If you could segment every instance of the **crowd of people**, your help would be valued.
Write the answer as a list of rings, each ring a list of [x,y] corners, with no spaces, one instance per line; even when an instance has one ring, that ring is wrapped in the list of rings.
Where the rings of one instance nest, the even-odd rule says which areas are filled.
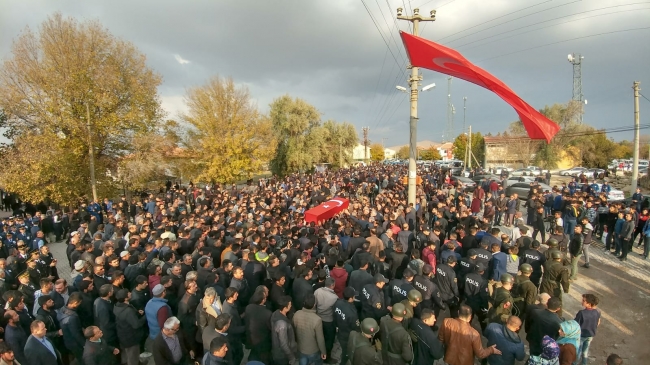
[[[402,166],[376,165],[345,170],[266,179],[242,187],[213,184],[200,187],[168,183],[161,191],[140,197],[84,203],[69,213],[45,205],[13,207],[14,217],[2,220],[0,259],[3,341],[0,345],[0,365],[66,364],[137,364],[151,356],[156,365],[200,364],[204,365],[241,364],[245,358],[249,364],[281,365],[290,364],[431,364],[440,359],[451,365],[471,365],[477,358],[493,365],[527,360],[527,364],[588,364],[590,344],[600,323],[599,298],[591,293],[582,293],[583,309],[572,319],[562,313],[562,297],[576,278],[579,256],[585,255],[585,266],[589,267],[588,246],[607,226],[611,233],[623,213],[620,230],[607,236],[607,250],[617,248],[624,260],[639,232],[643,240],[648,234],[648,211],[607,202],[607,196],[556,185],[552,192],[542,192],[533,182],[525,206],[529,212],[523,216],[517,195],[506,197],[501,180],[487,180],[472,191],[450,183],[449,176],[436,168],[421,169],[416,204],[410,204],[400,178],[407,173]],[[306,222],[304,212],[336,196],[349,199],[349,207],[333,218],[320,222]],[[72,269],[70,283],[61,277],[49,246],[60,240],[65,242],[68,263]],[[607,365],[622,365],[621,357],[610,355]],[[519,333],[525,329],[528,354]]]

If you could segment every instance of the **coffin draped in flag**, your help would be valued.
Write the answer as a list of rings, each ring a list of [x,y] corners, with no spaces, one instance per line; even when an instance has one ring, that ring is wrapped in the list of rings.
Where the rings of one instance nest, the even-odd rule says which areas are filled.
[[[349,204],[349,200],[344,198],[336,197],[321,204],[305,212],[305,221],[310,222],[320,222],[324,221],[333,217],[337,214],[348,208]]]
[[[549,142],[560,129],[559,125],[548,119],[524,101],[500,80],[481,68],[476,66],[463,57],[459,52],[422,38],[406,33],[401,31],[401,36],[410,59],[411,64],[416,67],[421,67],[459,78],[483,87],[495,93],[515,109],[531,139],[543,139]]]

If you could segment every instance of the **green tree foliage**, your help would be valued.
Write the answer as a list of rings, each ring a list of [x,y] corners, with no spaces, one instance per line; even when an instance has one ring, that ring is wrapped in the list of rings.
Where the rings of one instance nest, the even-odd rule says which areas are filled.
[[[36,33],[27,28],[13,43],[11,56],[5,59],[0,69],[0,106],[6,115],[3,134],[10,141],[5,147],[1,159],[0,182],[6,190],[20,193],[24,199],[36,202],[48,198],[61,203],[70,203],[90,192],[88,140],[93,142],[98,194],[109,195],[120,185],[114,174],[119,160],[133,152],[133,141],[156,132],[162,115],[157,89],[162,78],[147,66],[145,56],[130,43],[115,37],[95,21],[80,22],[55,14],[44,21]],[[86,116],[86,106],[90,110],[90,122]],[[89,134],[88,121],[93,129]]]
[[[419,155],[419,159],[422,160],[432,161],[433,160],[441,160],[442,158],[438,149],[434,147],[431,147],[427,149],[420,150]]]
[[[356,130],[354,126],[346,121],[341,123],[331,120],[327,120],[322,126],[316,127],[312,133],[316,136],[320,135],[321,143],[319,144],[320,150],[320,160],[314,162],[328,163],[333,167],[340,167],[348,165],[352,162],[352,156],[345,152],[352,149],[358,142],[358,138]]]
[[[271,172],[283,176],[293,172],[310,171],[315,163],[329,163],[335,166],[344,165],[351,162],[351,157],[345,152],[352,149],[359,141],[354,126],[346,122],[340,123],[329,120],[321,125],[320,112],[313,106],[299,98],[293,99],[288,94],[274,100],[270,106],[270,117],[272,124],[272,129],[277,142],[277,149],[270,162]]]
[[[232,183],[263,171],[275,151],[276,144],[270,119],[259,113],[256,107],[251,101],[248,90],[244,87],[237,87],[232,79],[222,79],[214,76],[206,85],[190,89],[186,98],[189,111],[182,119],[192,127],[188,132],[187,149],[195,164],[196,180],[205,182],[214,181],[218,183]]]
[[[402,160],[407,159],[409,158],[410,150],[409,152],[409,147],[408,145],[406,146],[402,146],[396,153],[396,158]]]
[[[381,143],[375,143],[370,145],[370,153],[371,161],[383,161],[385,157],[384,148]]]
[[[473,161],[474,161],[473,166],[477,161],[481,164],[483,163],[485,155],[485,144],[483,136],[480,132],[472,133],[472,143],[471,150],[474,156]],[[466,148],[467,150],[468,139],[466,134],[461,134],[457,136],[453,143],[452,152],[455,158],[462,160],[465,158]]]

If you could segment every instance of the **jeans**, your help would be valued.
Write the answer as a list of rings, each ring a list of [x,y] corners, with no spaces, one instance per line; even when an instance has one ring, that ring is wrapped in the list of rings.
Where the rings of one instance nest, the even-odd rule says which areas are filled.
[[[573,238],[574,234],[574,228],[575,228],[577,224],[577,220],[574,218],[567,218],[564,222],[564,233],[570,236],[571,240]]]
[[[620,255],[622,251],[622,239],[618,236],[614,238],[615,248],[615,253],[616,255]]]
[[[322,353],[318,352],[313,354],[308,355],[300,353],[299,356],[299,365],[307,365],[311,364],[316,365],[322,365],[323,362],[321,358],[321,354]]]
[[[586,244],[584,245],[583,246],[583,252],[585,264],[586,265],[590,264],[589,263],[589,252],[590,244]]]
[[[581,358],[582,357],[581,365],[586,365],[588,360],[588,354],[591,342],[592,342],[593,337],[581,337],[580,340],[580,349],[577,351],[576,356],[576,361],[573,365],[577,365],[577,360]]]
[[[578,272],[578,266],[579,256],[572,256],[571,259],[571,264],[570,279],[575,280]]]
[[[644,249],[643,256],[646,258],[648,258],[650,246],[650,236],[645,236],[644,239]]]

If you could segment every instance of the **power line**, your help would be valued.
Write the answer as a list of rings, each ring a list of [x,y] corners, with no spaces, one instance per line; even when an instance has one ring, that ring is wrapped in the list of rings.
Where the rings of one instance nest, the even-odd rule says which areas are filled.
[[[564,43],[575,40],[583,39],[605,35],[626,32],[641,30],[645,30],[650,29],[650,27],[643,27],[639,28],[634,28],[615,31],[606,32],[568,39],[560,41],[554,42],[549,43],[512,52],[484,59],[478,61],[476,62],[481,62],[498,58],[518,53],[548,46],[557,44]]]
[[[537,25],[550,22],[577,15],[596,11],[625,6],[643,4],[649,4],[650,2],[642,2],[644,3],[639,3],[620,5],[601,8],[580,12],[543,21],[527,25],[492,35],[469,42],[455,47],[455,48],[459,48],[501,35],[514,32]],[[480,46],[487,44],[517,36],[531,32],[568,23],[596,17],[613,15],[617,13],[650,9],[650,8],[641,8],[639,9],[635,9],[623,10],[615,12],[610,12],[603,14],[598,14],[589,16],[549,25],[525,32],[520,32],[512,36],[502,38],[488,42],[483,42]]]
[[[639,96],[640,95],[645,99],[650,102],[650,99],[649,99],[639,92]]]
[[[381,30],[375,19],[364,0],[361,0],[367,12],[374,24],[386,46],[387,46],[396,64],[399,66],[400,64],[397,60],[397,59],[384,35]],[[402,69],[404,75],[406,78],[406,75]]]
[[[547,0],[540,3],[523,8],[506,14],[483,22],[462,30],[441,38],[437,40],[440,41],[455,35],[477,27],[508,16],[528,9],[547,3],[554,0]],[[555,8],[559,7],[557,6],[530,14],[529,15],[535,14]],[[582,0],[576,0],[570,3],[577,2]],[[519,19],[517,18],[509,21],[508,22]],[[569,4],[558,5],[560,6],[564,6]],[[501,24],[508,23],[506,22]]]

